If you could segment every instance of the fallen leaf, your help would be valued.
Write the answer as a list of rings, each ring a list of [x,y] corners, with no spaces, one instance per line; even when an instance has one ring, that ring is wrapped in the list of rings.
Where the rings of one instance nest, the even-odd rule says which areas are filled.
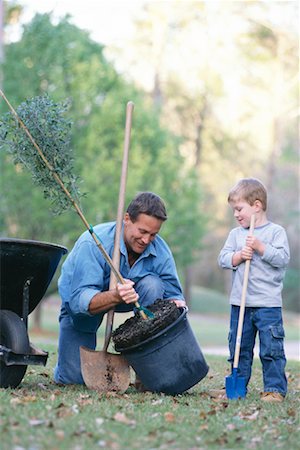
[[[30,419],[29,421],[29,425],[32,426],[38,426],[46,424],[47,422],[46,420],[36,419]]]
[[[63,440],[65,436],[65,432],[62,430],[55,430],[55,434],[58,439]]]
[[[100,417],[96,418],[95,421],[96,425],[100,426],[104,423],[104,419]]]
[[[254,421],[252,420],[256,420],[259,414],[259,411],[257,410],[255,411],[251,414],[245,414],[241,413],[239,414],[240,418],[247,420]]]
[[[75,405],[72,405],[71,409],[73,413],[74,412],[76,414],[80,413],[79,412],[79,408],[77,404],[73,404]]]
[[[82,394],[82,392],[79,396],[80,399],[86,399],[91,397],[90,394]]]
[[[208,417],[207,416],[206,412],[202,411],[199,413],[199,417],[203,420],[204,420]]]
[[[10,404],[13,405],[24,404],[37,401],[37,397],[35,396],[23,396],[21,397],[15,397],[10,400]]]
[[[296,412],[293,408],[289,408],[287,411],[287,414],[292,417],[295,417],[296,416]]]
[[[78,404],[79,402],[80,406],[82,406],[91,405],[93,402],[91,398],[87,398],[85,399],[79,399]]]
[[[175,416],[174,414],[170,412],[166,412],[165,414],[164,412],[164,417],[166,421],[167,422],[172,423],[170,422],[175,422]]]
[[[153,405],[158,405],[163,403],[163,399],[157,399],[159,400],[154,400],[150,403]]]
[[[18,398],[12,398],[11,400],[10,398],[10,403],[11,405],[15,405],[22,404],[22,401]]]
[[[135,425],[136,423],[136,421],[128,418],[124,413],[119,412],[115,414],[113,418],[114,418],[115,421],[126,424],[127,425]]]

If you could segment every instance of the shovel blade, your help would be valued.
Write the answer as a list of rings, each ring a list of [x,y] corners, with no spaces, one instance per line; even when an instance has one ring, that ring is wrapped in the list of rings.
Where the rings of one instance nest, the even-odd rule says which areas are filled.
[[[80,348],[81,370],[84,381],[88,388],[102,392],[116,391],[117,392],[123,393],[128,389],[130,382],[130,368],[126,360],[120,355],[110,353],[103,351],[95,351],[82,346]]]
[[[246,381],[244,377],[238,376],[237,375],[237,369],[233,369],[233,371],[232,375],[226,377],[225,380],[226,395],[228,399],[236,399],[245,398],[246,396]]]

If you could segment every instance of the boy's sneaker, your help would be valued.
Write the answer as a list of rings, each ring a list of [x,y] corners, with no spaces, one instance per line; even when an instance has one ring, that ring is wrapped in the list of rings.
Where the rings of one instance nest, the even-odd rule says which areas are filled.
[[[261,395],[261,400],[265,402],[283,402],[284,400],[284,396],[277,392],[263,392]]]

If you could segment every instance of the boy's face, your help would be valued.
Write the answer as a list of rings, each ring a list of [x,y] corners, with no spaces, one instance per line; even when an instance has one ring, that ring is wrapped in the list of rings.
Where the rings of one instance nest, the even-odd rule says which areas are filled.
[[[252,206],[244,200],[239,200],[231,201],[230,204],[234,214],[234,216],[238,223],[244,228],[249,228],[251,215],[257,212],[257,206],[256,201]]]

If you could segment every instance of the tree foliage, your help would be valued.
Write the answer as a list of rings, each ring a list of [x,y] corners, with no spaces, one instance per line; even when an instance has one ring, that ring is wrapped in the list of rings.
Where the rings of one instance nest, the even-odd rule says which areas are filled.
[[[131,99],[135,105],[133,120],[127,187],[127,202],[138,191],[153,190],[165,199],[170,217],[162,229],[162,234],[167,238],[174,252],[179,269],[194,259],[203,231],[203,221],[198,207],[185,209],[184,204],[192,204],[196,193],[201,191],[197,178],[187,167],[178,150],[178,141],[161,126],[157,112],[142,92],[121,77],[103,55],[103,47],[90,39],[87,33],[70,24],[67,17],[54,25],[51,20],[51,15],[35,15],[31,23],[25,26],[21,40],[7,46],[3,68],[5,94],[15,106],[32,97],[46,98],[55,106],[68,101],[69,107],[64,127],[71,120],[73,124],[70,139],[63,137],[66,148],[74,149],[74,172],[83,180],[82,189],[87,195],[81,199],[83,211],[91,223],[113,220],[116,216],[123,148],[126,102]],[[49,216],[49,204],[42,197],[42,193],[32,185],[27,172],[18,165],[14,166],[7,155],[2,153],[1,159],[5,197],[0,199],[0,209],[6,213],[2,216],[1,233],[13,236],[45,240],[51,239],[70,246],[82,231],[81,221],[75,221],[72,211],[56,218]],[[34,132],[38,125],[35,120],[41,107],[36,104],[36,112],[28,126]],[[45,127],[38,139],[47,144],[52,140]],[[59,132],[53,141],[59,154]],[[185,240],[173,238],[179,230],[181,236],[187,235]],[[190,233],[191,222],[195,225],[194,232]],[[6,109],[1,101],[0,108],[3,113]],[[58,167],[66,161],[59,160]],[[24,192],[28,193],[24,203]],[[22,211],[21,217],[17,211]]]
[[[71,123],[64,115],[68,105],[55,103],[46,95],[27,100],[20,105],[15,112],[7,113],[0,122],[0,149],[6,149],[12,155],[14,163],[23,165],[31,174],[34,182],[42,188],[45,198],[50,198],[53,212],[58,214],[71,207],[72,203],[56,180],[53,176],[55,173],[74,201],[78,203],[81,195],[73,167],[73,154],[70,146],[71,136]]]

